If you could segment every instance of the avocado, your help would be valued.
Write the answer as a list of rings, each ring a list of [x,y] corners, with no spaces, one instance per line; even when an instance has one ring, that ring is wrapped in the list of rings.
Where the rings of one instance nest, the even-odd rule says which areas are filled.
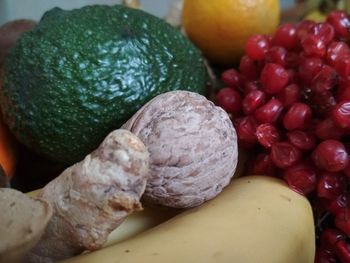
[[[0,104],[4,119],[19,141],[35,152],[55,161],[69,165],[81,160],[89,153],[94,150],[109,132],[118,128],[134,114],[138,109],[155,96],[171,90],[187,90],[203,94],[206,88],[207,72],[201,53],[192,43],[177,30],[159,18],[140,10],[133,9],[120,5],[109,6],[105,5],[93,5],[68,11],[57,8],[51,9],[44,14],[36,27],[22,35],[5,59],[0,94]]]

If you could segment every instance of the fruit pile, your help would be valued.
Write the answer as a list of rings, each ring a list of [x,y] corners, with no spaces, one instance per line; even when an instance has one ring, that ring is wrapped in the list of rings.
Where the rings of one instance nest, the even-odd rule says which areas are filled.
[[[229,69],[223,72],[221,77],[226,86],[219,91],[215,102],[232,115],[232,119],[237,131],[240,146],[246,148],[255,153],[249,166],[248,174],[265,174],[282,177],[292,189],[308,197],[314,208],[316,230],[318,235],[317,242],[318,248],[315,262],[350,262],[350,222],[350,163],[349,159],[350,147],[350,50],[349,44],[350,36],[350,16],[341,11],[333,11],[327,17],[326,21],[321,23],[305,20],[297,24],[284,24],[279,27],[273,36],[263,35],[252,36],[246,43],[245,54],[240,61],[239,70]]]

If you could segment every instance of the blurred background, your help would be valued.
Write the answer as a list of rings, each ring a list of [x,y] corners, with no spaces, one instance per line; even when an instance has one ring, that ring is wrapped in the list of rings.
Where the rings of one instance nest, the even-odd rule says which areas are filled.
[[[15,19],[20,19],[24,18],[36,20],[39,20],[42,15],[45,11],[49,9],[57,6],[64,9],[68,9],[77,8],[89,4],[116,4],[121,3],[121,0],[0,0],[0,25],[8,21]],[[140,2],[144,10],[145,10],[157,16],[161,17],[165,16],[172,2],[177,0],[141,0]],[[294,4],[294,0],[281,0],[281,5],[283,9],[287,8]]]

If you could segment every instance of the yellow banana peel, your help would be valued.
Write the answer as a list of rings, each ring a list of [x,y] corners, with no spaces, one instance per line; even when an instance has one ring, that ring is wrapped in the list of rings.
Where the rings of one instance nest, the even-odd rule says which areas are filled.
[[[219,196],[197,208],[187,210],[157,226],[116,244],[91,253],[75,257],[65,261],[65,263],[96,263],[100,262],[109,263],[135,262],[150,263],[182,263],[186,262],[197,263],[215,262],[222,263],[226,262],[245,263],[314,263],[315,245],[314,224],[311,206],[306,198],[292,191],[280,179],[262,176],[249,176],[235,179]],[[126,227],[127,221],[122,226]]]
[[[314,10],[310,12],[304,17],[304,19],[309,20],[311,20],[317,22],[324,22],[326,18],[326,14],[323,13],[318,10]]]

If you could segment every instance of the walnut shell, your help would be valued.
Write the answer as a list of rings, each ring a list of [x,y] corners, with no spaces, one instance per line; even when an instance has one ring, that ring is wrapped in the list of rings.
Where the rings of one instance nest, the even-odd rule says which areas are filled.
[[[228,114],[221,108],[216,106],[203,96],[196,93],[185,91],[174,91],[158,95],[138,111],[123,127],[131,131],[141,139],[148,149],[150,154],[150,173],[143,199],[146,203],[177,208],[184,208],[197,206],[219,194],[230,181],[234,174],[236,168],[238,154],[236,133]]]

